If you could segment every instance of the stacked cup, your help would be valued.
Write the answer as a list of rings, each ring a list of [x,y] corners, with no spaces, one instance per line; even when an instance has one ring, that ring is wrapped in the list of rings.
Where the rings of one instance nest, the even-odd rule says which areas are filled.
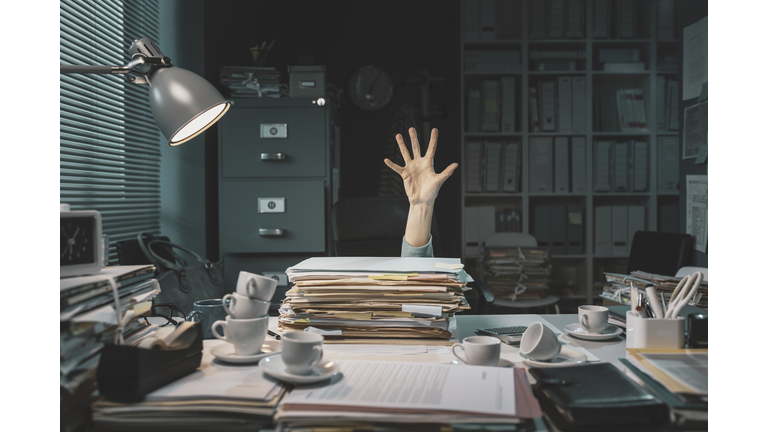
[[[268,313],[271,299],[274,294],[277,284],[276,280],[248,272],[241,271],[238,278],[236,292],[225,295],[222,299],[224,309],[227,314],[225,320],[219,320],[214,323],[211,328],[213,335],[217,338],[232,343],[238,356],[249,356],[259,354],[267,333],[269,320]],[[223,328],[223,334],[218,331],[218,327]]]

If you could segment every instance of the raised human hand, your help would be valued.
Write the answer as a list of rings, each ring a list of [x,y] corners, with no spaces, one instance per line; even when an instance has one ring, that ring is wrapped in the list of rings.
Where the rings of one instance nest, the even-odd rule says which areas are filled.
[[[411,156],[400,133],[395,136],[405,163],[404,167],[399,166],[387,158],[384,161],[386,165],[403,177],[405,191],[411,204],[434,203],[441,186],[452,174],[459,164],[454,163],[438,174],[434,171],[434,159],[438,138],[438,130],[434,127],[431,132],[431,137],[426,154],[422,157],[415,128],[409,128],[413,158]]]

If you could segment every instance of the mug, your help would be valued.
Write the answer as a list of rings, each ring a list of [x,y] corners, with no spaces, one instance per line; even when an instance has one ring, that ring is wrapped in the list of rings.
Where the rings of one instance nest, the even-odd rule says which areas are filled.
[[[471,336],[463,339],[463,343],[456,343],[452,345],[451,350],[454,356],[459,360],[466,364],[484,366],[497,366],[500,358],[500,353],[501,341],[495,337],[485,336]],[[463,349],[466,357],[464,358],[458,355],[455,349],[459,347]]]
[[[236,292],[246,297],[259,300],[270,301],[274,294],[278,281],[274,279],[252,273],[241,271],[238,278],[236,288]]]
[[[523,333],[520,344],[520,352],[531,359],[539,361],[549,361],[555,359],[560,353],[562,347],[554,332],[540,322],[535,322]]]
[[[262,345],[265,339],[267,332],[269,320],[269,316],[247,319],[236,319],[226,315],[226,320],[219,320],[213,323],[211,330],[215,337],[233,344],[237,355],[242,356],[254,355],[260,353]],[[223,328],[223,335],[216,330],[220,327]]]
[[[269,301],[259,300],[253,299],[237,293],[232,294],[227,294],[223,297],[224,305],[224,309],[232,318],[243,319],[260,317],[268,314],[270,303]]]
[[[306,375],[310,373],[315,365],[320,362],[323,356],[323,336],[315,333],[292,331],[282,335],[281,340],[281,355],[286,367],[286,372],[297,375]]]
[[[218,320],[223,320],[227,315],[223,307],[223,299],[206,299],[194,302],[193,309],[186,318],[187,321],[200,322],[203,333],[203,339],[213,339],[214,337],[211,331],[211,327],[214,322]]]
[[[609,313],[609,309],[603,306],[591,305],[583,305],[578,307],[579,321],[580,325],[590,334],[599,334],[603,332],[608,325]]]

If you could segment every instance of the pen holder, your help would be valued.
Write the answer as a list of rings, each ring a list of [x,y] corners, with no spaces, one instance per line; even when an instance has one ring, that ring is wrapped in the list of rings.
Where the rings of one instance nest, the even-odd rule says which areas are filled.
[[[684,347],[684,339],[685,319],[679,317],[667,319],[659,318],[643,318],[633,314],[627,311],[626,320],[626,348],[673,348],[678,349]]]

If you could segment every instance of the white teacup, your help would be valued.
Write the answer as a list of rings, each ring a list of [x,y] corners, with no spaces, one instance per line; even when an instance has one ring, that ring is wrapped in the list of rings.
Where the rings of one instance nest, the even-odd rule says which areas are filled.
[[[222,298],[224,309],[231,318],[241,319],[256,318],[268,315],[270,305],[269,301],[253,299],[237,293],[232,294],[227,294]]]
[[[539,361],[549,361],[555,359],[560,353],[562,347],[554,332],[540,322],[535,322],[526,329],[522,336],[520,344],[520,352],[531,359]]]
[[[225,320],[219,320],[213,323],[211,330],[215,337],[233,344],[237,355],[242,356],[254,355],[259,353],[267,333],[269,316],[247,319],[236,319],[228,315]],[[223,327],[223,334],[219,333],[218,327]]]
[[[315,333],[293,331],[285,333],[281,336],[281,355],[286,367],[286,372],[297,375],[305,375],[309,374],[314,366],[321,361],[323,354],[323,336]]]
[[[236,287],[236,292],[242,295],[250,298],[259,300],[270,301],[274,294],[278,281],[274,279],[252,273],[241,271],[239,275]]]
[[[500,340],[494,337],[486,336],[471,336],[463,339],[463,343],[456,343],[452,345],[451,350],[454,356],[459,360],[466,364],[484,366],[497,366],[500,358]],[[465,357],[460,356],[456,351],[456,348],[462,348]]]
[[[608,325],[609,313],[609,309],[603,306],[593,305],[583,305],[578,307],[579,323],[589,334],[599,334],[603,332]]]

